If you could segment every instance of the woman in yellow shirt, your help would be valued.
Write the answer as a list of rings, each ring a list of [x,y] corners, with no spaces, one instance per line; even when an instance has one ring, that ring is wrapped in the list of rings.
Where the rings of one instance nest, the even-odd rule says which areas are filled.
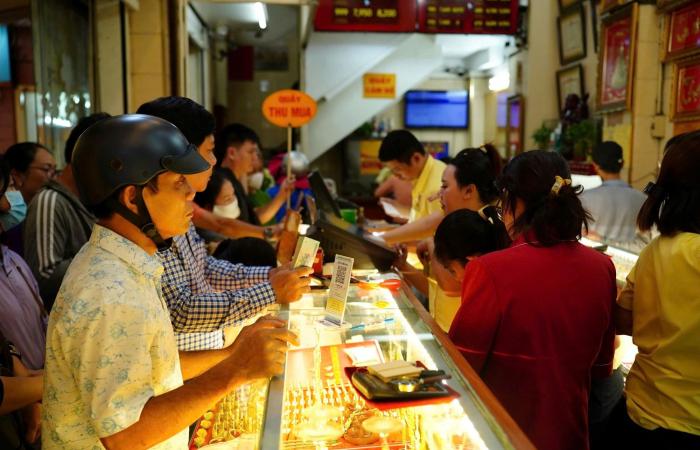
[[[618,334],[631,335],[639,351],[626,383],[626,401],[619,404],[616,413],[619,424],[611,430],[620,441],[620,448],[651,449],[700,449],[700,130],[674,137],[668,142],[657,182],[649,184],[645,190],[648,197],[641,209],[638,219],[639,228],[645,232],[656,226],[661,234],[642,251],[636,264],[628,276],[626,286],[618,297],[615,320]]]

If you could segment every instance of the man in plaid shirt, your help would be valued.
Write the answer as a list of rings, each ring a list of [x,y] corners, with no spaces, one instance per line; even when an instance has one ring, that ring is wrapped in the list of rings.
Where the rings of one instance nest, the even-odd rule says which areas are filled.
[[[224,347],[224,328],[248,319],[274,303],[286,303],[298,300],[309,288],[308,276],[313,270],[306,268],[291,270],[287,268],[253,267],[235,264],[209,256],[203,240],[198,234],[191,223],[187,234],[174,237],[171,248],[157,252],[165,269],[162,278],[163,295],[168,306],[179,349],[185,351],[216,349]],[[214,154],[214,117],[200,105],[189,99],[181,97],[163,97],[144,104],[136,112],[166,119],[177,126],[190,142],[198,147],[199,152],[213,167],[216,162]],[[203,192],[211,175],[211,167],[208,171],[187,177],[194,190]]]

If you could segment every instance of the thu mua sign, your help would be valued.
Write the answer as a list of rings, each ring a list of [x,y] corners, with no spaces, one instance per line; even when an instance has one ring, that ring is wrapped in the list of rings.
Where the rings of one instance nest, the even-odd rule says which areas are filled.
[[[303,126],[313,119],[316,113],[317,107],[316,103],[310,96],[303,92],[295,90],[288,89],[278,91],[273,93],[264,100],[262,107],[262,112],[266,119],[273,124],[280,127],[288,127],[297,128]]]

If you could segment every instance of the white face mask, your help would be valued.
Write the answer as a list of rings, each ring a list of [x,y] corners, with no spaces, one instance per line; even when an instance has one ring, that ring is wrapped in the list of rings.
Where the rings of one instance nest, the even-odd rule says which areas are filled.
[[[249,187],[253,190],[260,190],[262,187],[264,180],[264,176],[263,172],[257,172],[250,174],[248,177],[248,183]]]
[[[226,205],[215,205],[212,212],[217,215],[227,218],[233,219],[237,219],[240,215],[240,211],[237,199],[234,198],[232,202]]]

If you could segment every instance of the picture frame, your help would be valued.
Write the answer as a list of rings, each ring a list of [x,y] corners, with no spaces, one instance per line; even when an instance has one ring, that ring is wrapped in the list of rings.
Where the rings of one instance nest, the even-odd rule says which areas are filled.
[[[682,7],[692,2],[692,0],[657,0],[657,9],[662,12],[669,12]]]
[[[671,102],[671,121],[676,122],[697,120],[700,119],[700,54],[675,62],[672,89],[673,96]]]
[[[700,3],[692,3],[680,8],[676,9],[670,12],[667,17],[666,36],[666,40],[664,50],[664,61],[671,61],[686,57],[700,52]]]
[[[508,97],[507,101],[506,124],[506,157],[509,158],[518,155],[524,151],[524,129],[525,111],[524,98],[520,93],[512,96]]]
[[[574,5],[575,5],[583,1],[584,0],[558,0],[559,10],[561,12],[566,10]]]
[[[623,4],[623,0],[601,0],[600,9],[600,13],[602,14],[606,13],[620,5]]]
[[[602,18],[601,35],[601,48],[599,53],[597,105],[599,111],[612,111],[630,109],[632,101],[634,72],[636,57],[638,3],[633,3]]]
[[[586,27],[583,3],[578,3],[577,5],[561,13],[557,20],[560,62],[562,66],[579,60],[586,57]]]
[[[598,7],[598,0],[590,0],[590,5],[591,25],[593,37],[594,47],[594,51],[596,54],[599,50],[599,36],[598,15],[597,11]]]
[[[559,111],[563,111],[566,99],[569,94],[576,94],[582,99],[584,94],[584,81],[583,64],[578,64],[570,67],[561,69],[556,72],[557,92]]]

